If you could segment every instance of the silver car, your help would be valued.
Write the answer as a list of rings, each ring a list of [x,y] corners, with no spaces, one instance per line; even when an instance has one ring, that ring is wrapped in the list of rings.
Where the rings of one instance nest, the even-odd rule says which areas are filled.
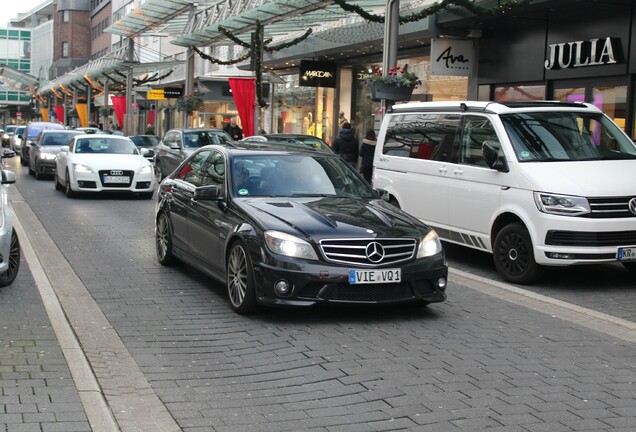
[[[9,142],[10,143],[9,147],[14,151],[19,154],[21,150],[24,140],[24,133],[27,126],[18,126],[15,131],[13,135],[10,137]]]
[[[174,171],[184,160],[198,149],[206,145],[215,144],[227,145],[234,142],[229,134],[221,129],[213,128],[199,128],[197,129],[173,129],[168,131],[156,148],[155,155],[155,172],[159,181]]]
[[[0,287],[4,287],[9,285],[16,279],[20,264],[20,245],[18,237],[13,226],[14,212],[7,197],[8,189],[9,185],[15,183],[16,179],[15,173],[9,170],[1,169],[0,192]],[[15,152],[7,148],[0,155],[0,166],[2,158],[11,158],[15,156]]]
[[[73,136],[83,134],[83,131],[73,130],[43,130],[38,136],[34,142],[29,148],[29,153],[28,164],[29,174],[35,175],[36,179],[40,179],[44,176],[48,176],[52,177],[55,173],[56,157],[62,147],[69,144]]]

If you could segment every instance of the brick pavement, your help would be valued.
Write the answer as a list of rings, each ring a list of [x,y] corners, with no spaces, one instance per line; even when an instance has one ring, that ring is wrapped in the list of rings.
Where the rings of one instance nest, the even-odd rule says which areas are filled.
[[[635,344],[581,325],[561,310],[548,310],[526,298],[524,307],[512,299],[497,298],[502,294],[476,289],[472,282],[453,277],[448,302],[428,307],[338,308],[271,310],[247,318],[231,312],[221,286],[187,267],[162,268],[155,262],[151,221],[146,223],[152,203],[123,200],[68,200],[60,194],[41,199],[35,183],[25,183],[34,198],[29,204],[99,308],[132,359],[153,391],[183,431],[369,431],[392,430],[433,431],[628,431],[636,429]],[[96,345],[90,361],[104,362]]]

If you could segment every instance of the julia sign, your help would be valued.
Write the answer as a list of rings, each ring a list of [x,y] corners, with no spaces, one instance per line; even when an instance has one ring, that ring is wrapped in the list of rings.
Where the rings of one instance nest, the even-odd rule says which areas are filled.
[[[604,39],[598,38],[587,40],[582,40],[548,45],[548,57],[544,64],[545,69],[551,70],[583,67],[587,66],[606,65],[616,64],[619,51],[618,40],[609,37]]]

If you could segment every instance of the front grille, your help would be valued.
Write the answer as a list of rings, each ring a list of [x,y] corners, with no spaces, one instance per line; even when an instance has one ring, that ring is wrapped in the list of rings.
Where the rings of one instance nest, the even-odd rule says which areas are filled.
[[[134,171],[128,170],[99,170],[99,176],[102,186],[110,188],[129,188],[132,182],[134,175]],[[127,176],[130,180],[126,183],[104,183],[105,176],[110,176],[112,175],[123,176]],[[117,174],[113,174],[114,171]]]
[[[352,302],[378,302],[395,301],[412,299],[414,295],[409,283],[403,281],[402,283],[384,284],[351,285],[345,284],[337,284],[325,286],[319,283],[309,284],[298,294],[298,298],[317,300]]]
[[[393,264],[409,260],[414,256],[417,242],[413,239],[378,239],[368,238],[366,239],[348,239],[326,240],[320,241],[320,248],[325,258],[331,262],[346,264],[364,266]],[[367,256],[368,247],[376,250],[381,249],[384,253],[382,258],[378,261],[378,254],[372,255],[373,261]],[[373,242],[379,244],[381,248],[376,245],[372,245]]]
[[[636,245],[636,231],[600,232],[587,232],[565,231],[548,231],[546,238],[546,245],[565,246],[593,247],[632,245]]]
[[[592,212],[583,216],[588,218],[631,218],[636,217],[634,214],[629,211],[629,201],[635,197],[631,196],[625,197],[592,198],[587,198]]]

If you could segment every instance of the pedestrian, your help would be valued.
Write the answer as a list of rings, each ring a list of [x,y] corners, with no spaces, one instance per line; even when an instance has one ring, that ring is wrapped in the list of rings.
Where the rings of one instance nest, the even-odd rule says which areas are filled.
[[[339,112],[338,125],[340,129],[342,129],[344,124],[349,122],[345,116],[344,110]]]
[[[154,135],[155,133],[155,131],[153,125],[149,123],[146,128],[145,133],[147,135]]]
[[[369,129],[366,134],[364,140],[363,138],[362,145],[360,150],[361,162],[361,172],[365,180],[370,184],[372,180],[373,164],[373,160],[376,146],[377,142],[377,138],[375,133],[373,129]]]
[[[350,123],[345,122],[342,126],[337,138],[334,140],[333,147],[334,151],[342,157],[347,162],[354,167],[357,163],[359,143],[355,136]]]
[[[233,140],[237,141],[243,139],[243,132],[241,128],[237,125],[237,121],[235,116],[230,119],[230,123],[225,126],[224,129],[232,138]]]

